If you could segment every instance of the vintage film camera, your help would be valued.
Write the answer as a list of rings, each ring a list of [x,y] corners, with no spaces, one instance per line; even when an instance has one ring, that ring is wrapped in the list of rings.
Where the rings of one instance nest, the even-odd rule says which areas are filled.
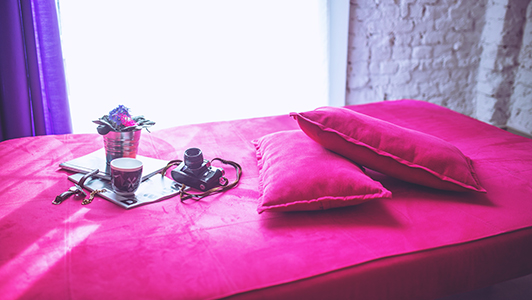
[[[175,181],[198,190],[205,191],[218,186],[223,186],[227,184],[227,180],[223,176],[225,173],[223,169],[211,166],[211,164],[208,160],[204,160],[202,152],[199,148],[188,148],[184,154],[184,161],[179,164],[175,169],[171,171],[171,176]]]

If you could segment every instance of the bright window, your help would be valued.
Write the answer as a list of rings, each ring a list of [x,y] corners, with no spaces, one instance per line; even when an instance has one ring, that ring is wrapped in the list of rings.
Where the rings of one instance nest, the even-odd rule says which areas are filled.
[[[327,59],[327,2],[323,0],[288,0],[266,1],[251,0],[197,1],[154,0],[148,1],[115,0],[59,0],[63,45],[74,133],[95,132],[95,126],[91,121],[106,113],[120,103],[130,107],[133,115],[143,115],[157,123],[153,130],[184,124],[265,116],[313,109],[328,104]]]

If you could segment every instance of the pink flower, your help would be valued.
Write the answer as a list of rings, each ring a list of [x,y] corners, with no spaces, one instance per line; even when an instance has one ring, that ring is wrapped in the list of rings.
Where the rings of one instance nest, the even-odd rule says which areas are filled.
[[[126,127],[135,126],[138,124],[128,115],[121,115],[120,118],[121,124]]]

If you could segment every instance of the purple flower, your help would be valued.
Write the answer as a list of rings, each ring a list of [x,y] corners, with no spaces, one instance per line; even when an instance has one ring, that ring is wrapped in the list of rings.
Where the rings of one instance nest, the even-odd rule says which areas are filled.
[[[128,108],[123,105],[119,105],[119,106],[112,110],[109,114],[109,119],[115,123],[117,127],[123,126],[125,127],[134,126],[137,124],[136,123],[132,118],[129,112],[129,108]]]

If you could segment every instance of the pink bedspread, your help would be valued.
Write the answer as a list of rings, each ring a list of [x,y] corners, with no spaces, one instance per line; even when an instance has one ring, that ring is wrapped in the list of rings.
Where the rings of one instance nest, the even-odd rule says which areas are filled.
[[[184,126],[143,134],[139,154],[167,160],[182,158],[184,150],[190,147],[201,147],[206,158],[220,157],[241,163],[244,174],[238,187],[223,194],[183,203],[176,197],[127,211],[99,197],[86,207],[72,197],[59,206],[50,204],[53,198],[73,185],[67,179],[68,173],[57,168],[60,163],[92,152],[102,147],[102,137],[96,134],[47,136],[9,140],[0,143],[0,293],[2,299],[200,299],[234,296],[248,298],[274,296],[292,298],[364,297],[410,299],[438,297],[532,272],[532,140],[517,136],[438,106],[422,101],[402,100],[347,107],[360,112],[439,137],[452,143],[473,160],[480,181],[487,194],[446,192],[409,184],[374,172],[368,172],[394,194],[392,199],[375,200],[356,206],[326,211],[258,214],[258,170],[252,140],[273,132],[298,128],[297,123],[287,115],[281,116]],[[458,282],[455,278],[467,278],[468,282]]]

